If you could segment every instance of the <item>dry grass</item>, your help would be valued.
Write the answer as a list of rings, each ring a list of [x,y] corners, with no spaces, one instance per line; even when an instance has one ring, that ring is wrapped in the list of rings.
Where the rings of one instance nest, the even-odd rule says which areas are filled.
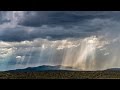
[[[120,79],[120,72],[106,71],[87,71],[89,72],[85,71],[87,72],[83,71],[52,71],[50,72],[0,72],[0,79]]]

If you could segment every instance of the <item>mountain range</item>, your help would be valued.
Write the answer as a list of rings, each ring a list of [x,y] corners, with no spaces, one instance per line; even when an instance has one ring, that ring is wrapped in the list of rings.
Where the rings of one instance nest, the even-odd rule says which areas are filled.
[[[22,69],[10,70],[8,71],[11,72],[34,72],[45,71],[49,72],[47,71],[81,71],[79,70],[74,69],[71,67],[67,67],[59,65],[53,66],[45,65],[41,65],[43,66],[31,67],[26,68]],[[120,71],[120,68],[110,68],[108,69],[102,71]]]
[[[42,66],[32,67],[25,68],[23,69],[9,70],[9,72],[33,72],[46,71],[61,71],[59,70],[64,71],[72,71],[73,70],[72,67],[67,67],[59,65],[55,66],[43,65]]]

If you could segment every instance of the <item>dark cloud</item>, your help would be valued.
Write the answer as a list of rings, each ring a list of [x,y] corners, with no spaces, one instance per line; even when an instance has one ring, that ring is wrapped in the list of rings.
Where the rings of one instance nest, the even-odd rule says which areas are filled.
[[[7,13],[7,12],[4,11],[0,11],[0,24],[6,23],[11,21],[9,20],[5,17]]]
[[[23,20],[20,22],[19,23],[20,25],[29,26],[38,27],[42,25],[71,25],[82,22],[82,21],[90,19],[97,18],[97,17],[100,18],[108,18],[108,16],[107,16],[102,13],[101,14],[98,12],[88,12],[90,13],[86,12],[79,12],[73,11],[75,12],[70,12],[66,11],[65,13],[65,11],[61,12],[55,12],[51,11],[53,12],[25,12],[27,13],[23,16],[25,17],[24,20]]]
[[[18,12],[6,11],[1,11],[0,14],[0,40],[4,41],[8,41],[12,42],[13,41],[17,41],[32,40],[38,38],[46,38],[52,40],[70,38],[82,38],[90,36],[95,34],[96,35],[98,31],[100,31],[107,27],[109,28],[110,27],[115,24],[112,24],[110,23],[117,20],[119,20],[114,18],[118,18],[120,14],[120,12],[115,11],[117,12],[97,11],[29,11],[21,12],[23,11]]]
[[[30,36],[27,35],[27,31],[26,31],[21,28],[22,29],[16,28],[14,29],[10,29],[4,30],[2,34],[0,36],[0,40],[7,41],[21,41],[27,39],[25,40],[30,39],[28,37]]]
[[[0,35],[0,40],[5,41],[11,41],[9,42],[15,41],[19,41],[32,40],[38,38],[43,38],[51,40],[55,40],[57,39],[59,40],[67,38],[75,38],[82,37],[80,38],[84,37],[89,36],[93,33],[90,31],[88,33],[88,30],[86,31],[79,30],[79,27],[78,29],[74,29],[74,27],[70,28],[60,27],[51,27],[47,26],[46,28],[39,27],[37,28],[33,28],[31,31],[30,28],[19,27],[15,28],[10,28],[4,29]]]

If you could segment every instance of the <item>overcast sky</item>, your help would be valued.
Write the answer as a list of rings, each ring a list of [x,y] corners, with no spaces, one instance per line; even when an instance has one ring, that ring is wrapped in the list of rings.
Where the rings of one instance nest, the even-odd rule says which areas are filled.
[[[74,66],[79,66],[80,68],[87,69],[103,69],[111,67],[119,67],[120,65],[119,55],[120,45],[120,12],[118,11],[0,11],[0,61],[1,67],[0,65],[0,70],[6,70],[10,68],[12,69],[17,67],[18,68],[22,67],[25,65],[27,67],[31,65],[33,66],[37,65],[46,64],[66,64]],[[82,62],[82,64],[80,60],[84,60]],[[72,64],[74,61],[74,65]],[[77,65],[75,64],[78,63]]]
[[[115,12],[111,11],[1,11],[0,14],[0,40],[7,41],[17,41],[32,40],[38,38],[43,38],[56,39],[72,38],[85,37],[95,34],[99,31],[106,27],[109,27],[115,23],[119,22],[120,18],[120,12],[114,11]]]

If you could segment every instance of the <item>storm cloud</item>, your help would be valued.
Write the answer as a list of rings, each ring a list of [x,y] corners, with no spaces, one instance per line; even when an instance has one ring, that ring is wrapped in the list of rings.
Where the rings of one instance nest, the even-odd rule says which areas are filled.
[[[72,11],[7,11],[1,11],[0,14],[1,19],[0,20],[0,40],[5,41],[20,41],[29,40],[33,40],[36,38],[47,38],[51,40],[63,39],[68,38],[77,38],[81,37],[82,38],[87,37],[92,35],[97,34],[98,31],[103,30],[103,28],[108,27],[111,25],[110,22],[118,20],[117,17],[119,17],[119,12],[115,11],[116,12],[94,11]],[[114,16],[115,15],[117,16]]]

